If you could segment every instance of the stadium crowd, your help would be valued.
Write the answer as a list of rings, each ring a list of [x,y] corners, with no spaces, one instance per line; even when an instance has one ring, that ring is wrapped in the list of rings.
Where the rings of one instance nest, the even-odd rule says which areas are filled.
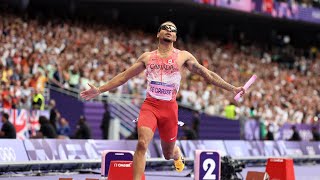
[[[0,78],[1,82],[0,95],[0,107],[7,108],[32,108],[35,103],[33,94],[43,93],[47,83],[49,82],[60,88],[74,89],[78,92],[87,88],[89,83],[99,86],[126,69],[144,52],[153,50],[157,48],[157,43],[155,33],[149,34],[140,30],[95,24],[90,24],[73,21],[50,20],[43,23],[39,20],[30,18],[23,18],[8,14],[2,15],[0,17]],[[179,39],[176,44],[176,48],[191,51],[202,65],[215,72],[228,82],[238,86],[242,85],[255,73],[258,77],[257,81],[238,105],[237,115],[252,116],[258,116],[267,122],[273,122],[280,125],[286,122],[315,124],[320,116],[320,89],[316,87],[320,82],[320,55],[315,50],[312,56],[297,55],[291,64],[285,64],[275,61],[279,49],[265,50],[257,45],[243,45],[235,43],[224,44],[218,41],[213,41],[205,39],[195,41],[191,39],[187,41]],[[233,95],[209,84],[204,81],[199,81],[200,77],[183,70],[183,78],[179,93],[177,97],[180,103],[187,106],[192,106],[198,110],[202,110],[210,115],[222,115],[225,106],[232,102]],[[146,80],[143,73],[142,73],[111,93],[128,94],[141,98],[145,97]]]

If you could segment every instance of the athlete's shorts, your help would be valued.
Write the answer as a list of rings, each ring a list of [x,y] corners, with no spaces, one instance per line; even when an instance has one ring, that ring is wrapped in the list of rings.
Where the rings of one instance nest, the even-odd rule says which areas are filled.
[[[176,141],[177,137],[178,125],[178,105],[176,101],[171,101],[159,100],[154,98],[148,97],[144,102],[141,107],[141,108],[138,120],[138,128],[143,126],[144,127],[149,127],[154,133],[157,127],[158,127],[160,137],[163,141],[168,142],[172,142]]]

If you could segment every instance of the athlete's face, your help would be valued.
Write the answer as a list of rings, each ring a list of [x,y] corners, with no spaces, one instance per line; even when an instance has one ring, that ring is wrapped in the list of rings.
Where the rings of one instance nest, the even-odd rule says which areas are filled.
[[[159,28],[158,35],[157,33],[157,38],[162,39],[167,42],[175,42],[177,37],[176,34],[177,34],[177,30],[176,26],[172,23],[166,23],[162,24]]]

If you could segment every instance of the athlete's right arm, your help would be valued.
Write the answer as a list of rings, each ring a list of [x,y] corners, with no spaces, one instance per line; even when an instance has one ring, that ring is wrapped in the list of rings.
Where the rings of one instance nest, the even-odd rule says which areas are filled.
[[[91,99],[95,97],[101,93],[114,89],[128,81],[131,78],[139,74],[143,71],[144,71],[146,66],[145,63],[151,53],[147,52],[143,54],[142,54],[134,64],[129,68],[123,72],[119,74],[113,78],[107,83],[99,87],[95,87],[94,85],[88,84],[90,87],[90,89],[83,91],[80,94],[81,97],[87,100]]]

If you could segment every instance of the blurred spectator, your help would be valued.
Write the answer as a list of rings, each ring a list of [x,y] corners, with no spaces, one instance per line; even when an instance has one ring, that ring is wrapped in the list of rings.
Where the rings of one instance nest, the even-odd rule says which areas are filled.
[[[272,128],[270,127],[273,127],[273,124],[270,124],[268,125],[263,118],[258,116],[254,116],[253,118],[259,123],[260,135],[260,139],[265,139],[269,130],[269,127],[271,131]]]
[[[64,86],[65,81],[63,76],[63,72],[62,68],[60,64],[56,64],[55,69],[56,67],[54,74],[53,73],[53,78],[50,80],[52,81],[54,86],[58,87],[63,88]]]
[[[231,102],[230,101],[229,105],[226,106],[224,111],[225,113],[225,117],[229,119],[235,120],[236,118],[236,106]]]
[[[37,78],[36,85],[36,90],[37,88],[39,92],[43,93],[44,91],[44,89],[48,80],[47,81],[46,71],[42,72],[38,71],[36,75],[36,80]]]
[[[40,129],[36,136],[32,137],[33,138],[56,138],[58,137],[56,132],[54,128],[50,123],[48,119],[44,116],[41,116],[39,117]]]
[[[28,86],[28,81],[24,81],[22,86],[21,89],[21,96],[22,96],[21,100],[21,104],[20,108],[29,109],[31,109],[32,103],[32,88]]]
[[[301,141],[301,138],[299,133],[296,127],[297,126],[292,126],[292,128],[291,128],[293,132],[292,137],[288,140],[293,141]]]
[[[10,87],[8,83],[5,83],[4,88],[2,91],[2,95],[1,93],[2,98],[3,108],[8,108],[6,109],[12,108],[12,101],[10,93]]]
[[[318,128],[316,126],[312,127],[312,129],[313,141],[320,141],[320,134]]]
[[[79,89],[80,85],[79,87],[80,83],[80,73],[78,69],[78,68],[73,66],[69,71],[69,78],[70,76],[69,82],[70,88]]]
[[[69,138],[70,136],[71,130],[68,122],[65,118],[61,118],[60,121],[60,125],[57,130],[57,132],[59,136],[59,138]]]
[[[267,128],[267,132],[265,140],[274,140],[274,133],[271,125],[270,124]]]
[[[195,131],[192,129],[186,124],[185,123],[182,127],[182,128],[184,135],[181,137],[179,138],[182,140],[196,140],[198,138]]]
[[[40,93],[38,89],[35,89],[34,95],[33,96],[32,105],[32,109],[37,110],[44,110],[45,104],[45,100],[44,96]]]
[[[2,120],[1,118],[3,125],[2,123],[2,127],[0,133],[0,138],[13,139],[17,138],[16,137],[16,132],[15,128],[11,122],[9,120],[9,115],[6,113],[2,113]]]
[[[102,131],[103,135],[103,139],[109,139],[109,129],[111,116],[110,113],[108,103],[106,103],[108,102],[104,103],[104,107],[105,111],[103,115],[103,116],[100,127]]]
[[[80,118],[76,127],[76,130],[74,138],[77,139],[90,139],[91,137],[91,131],[89,127],[86,122],[86,118],[84,116],[80,116]]]
[[[54,99],[51,99],[49,103],[50,116],[49,118],[50,122],[53,126],[56,131],[57,131],[57,114],[58,110],[56,108],[56,103]]]
[[[256,107],[251,106],[249,112],[249,116],[252,117],[256,116],[257,114],[255,108]]]
[[[0,109],[4,108],[3,107],[3,98],[0,94]],[[0,88],[0,93],[1,95],[2,91]]]
[[[205,113],[212,116],[215,115],[220,114],[219,111],[219,106],[221,106],[217,103],[216,103],[214,98],[213,98],[209,100],[208,103],[208,104],[205,108]],[[212,92],[211,93],[212,95]]]

